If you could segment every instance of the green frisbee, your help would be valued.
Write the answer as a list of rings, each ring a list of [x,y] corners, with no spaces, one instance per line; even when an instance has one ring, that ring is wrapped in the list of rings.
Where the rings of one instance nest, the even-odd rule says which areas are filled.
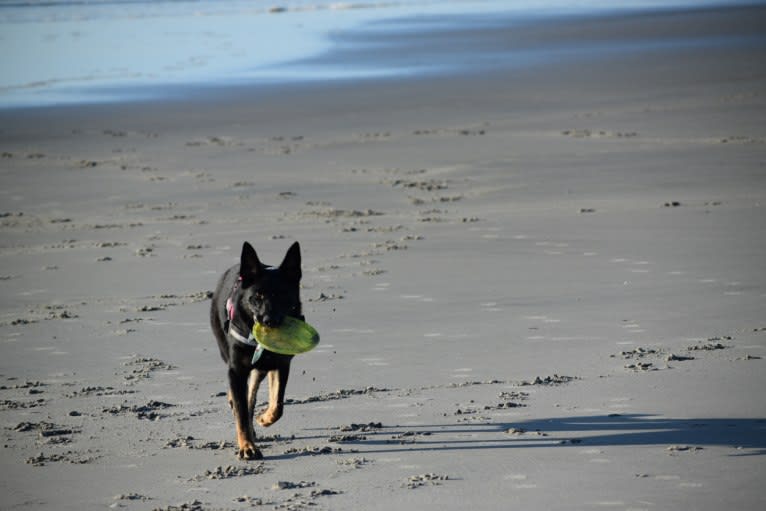
[[[275,328],[269,327],[256,322],[252,331],[255,340],[266,349],[275,353],[286,355],[295,355],[307,352],[311,350],[317,346],[319,342],[319,334],[312,326],[305,322],[292,317],[286,317],[281,325]]]

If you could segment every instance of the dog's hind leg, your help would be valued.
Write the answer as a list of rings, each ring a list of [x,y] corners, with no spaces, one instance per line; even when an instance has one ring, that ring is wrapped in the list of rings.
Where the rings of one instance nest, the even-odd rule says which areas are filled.
[[[267,409],[257,417],[257,421],[262,427],[267,427],[273,424],[282,416],[283,410],[285,392],[290,369],[288,364],[287,366],[269,371],[268,375],[269,379],[269,404]]]

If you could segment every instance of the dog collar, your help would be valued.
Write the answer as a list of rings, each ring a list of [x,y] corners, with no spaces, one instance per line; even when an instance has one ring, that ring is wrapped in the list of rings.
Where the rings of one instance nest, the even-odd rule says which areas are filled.
[[[238,330],[234,325],[230,323],[228,332],[232,337],[241,342],[248,345],[257,346],[258,344],[251,332],[246,338],[242,333],[241,334]]]

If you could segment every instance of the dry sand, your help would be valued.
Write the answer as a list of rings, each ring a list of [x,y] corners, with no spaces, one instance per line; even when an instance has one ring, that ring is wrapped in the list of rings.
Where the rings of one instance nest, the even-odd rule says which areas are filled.
[[[220,90],[174,102],[1,112],[0,364],[1,508],[6,509],[452,509],[762,509],[766,503],[766,370],[766,56],[762,49],[690,46],[658,49],[607,58],[570,58],[552,65],[462,77],[261,90]],[[251,241],[265,262],[277,263],[293,239],[302,242],[304,262],[303,302],[307,318],[323,334],[321,347],[294,360],[285,415],[275,426],[257,431],[266,459],[258,463],[235,459],[233,422],[225,400],[226,374],[207,324],[208,295],[220,273],[236,260],[243,240]],[[595,26],[607,36],[647,26],[639,19],[626,24]],[[700,13],[680,21],[707,31],[712,13]],[[739,19],[765,19],[758,9],[738,13]]]

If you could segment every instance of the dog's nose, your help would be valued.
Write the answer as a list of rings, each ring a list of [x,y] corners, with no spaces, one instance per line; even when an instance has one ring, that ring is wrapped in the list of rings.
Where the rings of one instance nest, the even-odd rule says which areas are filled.
[[[275,316],[269,315],[265,315],[262,322],[265,326],[270,327],[278,327],[281,322]]]

